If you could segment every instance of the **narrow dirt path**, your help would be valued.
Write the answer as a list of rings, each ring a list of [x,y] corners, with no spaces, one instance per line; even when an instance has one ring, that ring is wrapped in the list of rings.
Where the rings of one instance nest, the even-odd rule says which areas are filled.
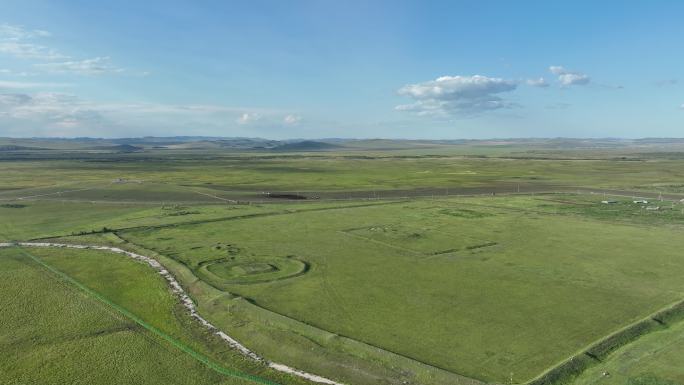
[[[198,191],[193,191],[196,193],[201,195],[210,197],[215,199],[233,204],[237,204],[239,202],[236,200],[223,198],[215,195]]]
[[[116,247],[88,245],[69,244],[46,242],[18,242],[14,243],[0,243],[0,248],[13,247],[17,246],[24,247],[58,248],[81,249],[98,250],[107,251],[127,256],[135,260],[146,263],[167,280],[169,286],[174,294],[178,297],[185,308],[189,311],[190,315],[200,323],[207,329],[219,337],[231,347],[237,350],[245,356],[256,361],[262,362],[272,369],[278,371],[300,377],[313,382],[331,385],[345,385],[330,379],[290,367],[286,365],[267,360],[249,349],[202,317],[198,312],[196,306],[192,300],[172,274],[160,263],[156,259],[146,256],[124,250]]]
[[[44,197],[57,195],[58,196],[61,194],[66,193],[86,191],[95,189],[97,187],[90,187],[88,188],[84,188],[69,190],[65,190],[48,193],[32,195],[29,195],[17,197],[4,198],[0,199],[0,200],[5,201],[24,200]]]

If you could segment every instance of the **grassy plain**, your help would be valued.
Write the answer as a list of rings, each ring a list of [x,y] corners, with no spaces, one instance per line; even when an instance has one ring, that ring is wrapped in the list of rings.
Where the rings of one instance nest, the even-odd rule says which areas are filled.
[[[0,306],[3,310],[0,319],[0,349],[4,353],[0,364],[0,383],[9,384],[140,384],[249,384],[253,382],[220,375],[97,300],[87,295],[31,260],[24,252],[17,249],[0,249]],[[162,310],[164,317],[171,316],[172,303],[166,290],[157,290],[148,293],[169,306],[163,309],[155,302],[155,310]],[[142,282],[149,284],[149,277],[143,277]],[[136,278],[135,268],[128,275]]]
[[[147,204],[114,204],[110,203],[56,202],[40,200],[16,201],[10,204],[0,204],[0,215],[3,219],[0,223],[0,241],[53,237],[65,235],[78,235],[82,233],[100,232],[104,229],[126,229],[142,227],[154,228],[174,225],[180,223],[191,223],[223,220],[245,216],[286,213],[295,210],[310,209],[341,205],[328,203],[298,204],[289,204],[285,206],[261,205],[237,205],[217,204],[211,205]]]
[[[166,228],[120,232],[121,237],[176,259],[196,271],[204,261],[226,258],[281,258],[291,255],[310,263],[312,269],[301,277],[251,285],[232,285],[227,281],[220,287],[247,298],[262,307],[340,335],[346,336],[447,370],[486,381],[505,381],[513,372],[517,381],[527,380],[595,340],[684,296],[684,283],[679,278],[684,269],[679,252],[684,245],[676,230],[612,223],[581,213],[561,213],[566,203],[556,203],[558,215],[549,209],[550,201],[521,197],[429,200],[251,218]],[[232,253],[215,245],[232,244]],[[595,201],[595,210],[604,209]]]
[[[153,150],[132,154],[73,152],[26,153],[20,156],[0,152],[3,173],[0,177],[0,199],[61,191],[72,191],[52,198],[77,200],[170,201],[205,201],[215,199],[197,192],[228,198],[241,192],[257,192],[273,190],[298,191],[324,191],[375,190],[490,186],[523,184],[633,188],[679,192],[684,191],[684,170],[680,147],[668,152],[658,152],[650,148],[600,148],[565,149],[552,146],[508,145],[412,146],[404,143],[401,149],[386,143],[386,147],[367,148],[351,146],[334,151],[299,153],[282,153],[251,151],[233,152],[210,150],[183,151]],[[111,183],[122,178],[130,183]]]
[[[684,298],[681,226],[684,222],[682,204],[666,202],[632,203],[630,198],[585,194],[478,197],[445,197],[448,188],[453,194],[494,190],[568,190],[576,187],[628,189],[668,193],[684,192],[684,158],[679,147],[656,151],[651,147],[566,149],[545,143],[471,145],[366,142],[350,143],[340,150],[302,153],[277,153],[265,151],[149,150],[128,154],[75,150],[33,151],[0,153],[0,241],[55,237],[66,242],[115,245],[159,258],[189,291],[204,316],[265,357],[351,384],[437,384],[523,383],[616,330]],[[0,321],[18,333],[0,335],[0,343],[16,356],[4,369],[3,383],[65,383],[77,378],[103,384],[116,370],[100,362],[101,378],[89,378],[84,368],[96,358],[116,357],[116,368],[147,383],[236,383],[212,371],[54,278],[13,250],[0,250],[2,307]],[[284,384],[298,384],[300,380],[276,375],[228,350],[197,327],[177,304],[160,277],[140,264],[103,252],[30,249],[32,253],[176,339],[225,366],[275,379]],[[669,325],[617,350],[582,374],[576,384],[671,385],[682,382],[680,366],[684,353],[675,342],[684,338],[681,324]],[[334,201],[329,198],[375,197],[384,190],[402,190],[435,198]],[[264,191],[288,191],[321,196],[321,200],[282,202],[264,196]],[[78,351],[86,341],[97,341],[88,358],[78,363]],[[66,353],[63,369],[47,361]],[[231,201],[261,200],[269,203],[235,204]],[[26,324],[40,309],[39,324]],[[602,199],[618,199],[617,204],[600,204]]]
[[[682,368],[682,359],[684,355],[684,323],[681,322],[667,329],[644,336],[635,342],[620,349],[605,361],[597,364],[580,375],[574,382],[578,385],[621,385],[625,384],[632,385],[675,385],[684,383],[684,372]]]

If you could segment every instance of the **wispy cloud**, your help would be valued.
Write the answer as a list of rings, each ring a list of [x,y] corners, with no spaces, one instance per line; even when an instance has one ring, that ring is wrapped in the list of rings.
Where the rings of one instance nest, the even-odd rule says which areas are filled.
[[[0,136],[13,134],[21,136],[32,135],[59,135],[70,136],[97,135],[109,133],[138,135],[142,132],[156,132],[160,134],[183,133],[190,127],[199,132],[228,132],[248,135],[265,130],[297,124],[299,116],[285,110],[251,108],[215,105],[185,105],[154,103],[104,103],[82,99],[75,95],[58,92],[28,92],[18,89],[13,92],[0,93]]]
[[[65,73],[83,75],[98,75],[120,73],[126,72],[126,69],[114,65],[110,57],[104,56],[82,59],[76,59],[39,43],[35,40],[48,38],[52,36],[49,32],[41,30],[29,30],[20,26],[0,24],[0,53],[16,58],[26,60],[31,59],[39,62],[32,65],[38,71],[52,73]],[[131,75],[146,76],[148,72],[133,71]],[[16,73],[10,73],[16,75],[21,75]]]
[[[497,95],[517,89],[517,82],[508,80],[478,75],[473,76],[444,76],[433,80],[420,83],[406,85],[398,90],[398,94],[412,98],[416,101],[411,104],[397,105],[395,110],[413,112],[421,116],[437,116],[470,115],[493,110],[516,107],[515,104]]]
[[[44,88],[51,88],[68,87],[71,85],[64,83],[36,82],[28,82],[10,81],[6,81],[0,80],[0,90],[7,89],[13,90],[14,89],[21,89]]]
[[[294,125],[298,124],[301,120],[302,119],[301,116],[297,115],[289,114],[283,118],[283,123],[287,125]]]
[[[567,87],[577,85],[585,85],[590,83],[591,79],[588,75],[580,72],[568,70],[562,66],[550,66],[549,71],[553,74],[558,76],[558,80],[562,87]]]
[[[88,110],[85,104],[78,100],[75,96],[66,94],[58,93],[41,92],[33,95],[25,94],[0,94],[0,111],[4,112],[6,116],[16,119],[36,121],[41,121],[57,123],[66,118],[71,118]]]
[[[572,105],[568,103],[558,102],[560,103],[555,103],[545,106],[546,109],[557,110],[561,110],[570,108]]]
[[[40,30],[28,30],[20,26],[15,26],[7,24],[0,24],[0,37],[9,40],[16,40],[14,41],[29,39],[39,37],[48,37],[52,35],[48,31]]]
[[[93,105],[83,101],[72,95],[59,93],[41,92],[34,94],[0,94],[0,121],[2,128],[0,132],[22,136],[30,135],[67,136],[75,136],[86,135],[104,131],[112,127],[112,121],[106,117]]]
[[[23,77],[34,76],[38,74],[34,72],[20,71],[15,71],[10,69],[2,68],[4,69],[0,69],[0,74],[7,75]]]
[[[243,125],[253,123],[258,121],[261,120],[262,116],[261,114],[252,112],[245,112],[240,115],[236,120],[237,123]]]
[[[41,45],[30,43],[23,43],[11,41],[4,41],[0,40],[0,53],[7,54],[18,58],[25,59],[56,60],[69,58],[68,57],[54,50]]]
[[[540,77],[536,79],[526,79],[525,83],[530,86],[535,87],[545,88],[550,86],[550,85],[546,80],[545,78],[541,77]]]
[[[121,73],[125,69],[113,66],[109,57],[96,57],[96,58],[74,61],[56,62],[39,64],[35,64],[34,67],[48,72],[57,73],[71,73],[83,75],[99,75],[109,73]]]
[[[22,27],[5,24],[0,24],[0,53],[23,59],[54,60],[66,59],[69,57],[53,49],[37,43],[33,40],[51,36],[49,32],[40,30],[27,30]]]

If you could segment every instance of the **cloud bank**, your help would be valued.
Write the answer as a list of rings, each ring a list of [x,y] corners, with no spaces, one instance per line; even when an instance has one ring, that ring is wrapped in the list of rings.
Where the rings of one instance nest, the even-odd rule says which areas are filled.
[[[227,135],[241,129],[242,135],[253,135],[255,131],[281,128],[297,124],[302,118],[286,111],[212,105],[186,105],[151,103],[104,103],[85,100],[74,95],[57,92],[45,92],[27,93],[20,90],[13,93],[0,93],[0,135],[37,136],[101,136],[103,132],[114,132],[118,135],[135,135],[141,130],[162,134],[183,133],[190,129],[215,133],[225,132]]]
[[[471,115],[483,112],[514,107],[515,104],[502,98],[499,94],[513,91],[518,87],[516,82],[499,78],[494,78],[478,75],[472,76],[443,76],[433,80],[420,83],[405,85],[397,91],[399,95],[412,98],[416,102],[396,106],[395,110],[413,112],[420,116],[438,116]]]

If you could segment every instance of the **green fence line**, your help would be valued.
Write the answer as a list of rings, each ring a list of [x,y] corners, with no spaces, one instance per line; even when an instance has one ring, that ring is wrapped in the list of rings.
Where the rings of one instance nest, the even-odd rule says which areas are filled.
[[[44,262],[44,261],[22,248],[19,248],[23,254],[27,256],[37,263],[71,284],[100,301],[113,308],[126,317],[132,320],[144,328],[165,340],[174,346],[210,368],[221,374],[246,380],[265,385],[281,385],[277,383],[267,379],[230,369],[224,367],[179,341],[146,322],[134,314],[122,307],[114,303],[98,293],[92,290],[65,273]]]

